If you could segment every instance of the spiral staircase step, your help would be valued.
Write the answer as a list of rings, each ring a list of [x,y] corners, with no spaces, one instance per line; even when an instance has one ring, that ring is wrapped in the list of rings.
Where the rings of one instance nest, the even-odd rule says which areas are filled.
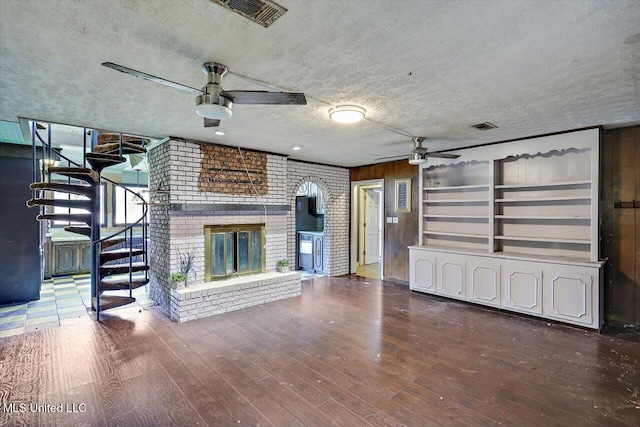
[[[108,278],[101,280],[100,284],[100,288],[101,292],[105,291],[128,290],[130,281],[128,276],[124,277]],[[131,281],[131,288],[136,289],[143,286],[149,282],[149,279],[143,276],[138,277],[133,277]]]
[[[126,241],[126,238],[111,238],[113,239],[106,240],[101,243],[101,250],[104,250],[112,246],[113,246],[117,245]]]
[[[112,250],[108,251],[104,251],[100,254],[100,258],[101,264],[119,259],[130,257],[134,257],[139,255],[143,255],[145,251],[141,249],[132,249],[131,252],[129,248],[123,248],[121,249]]]
[[[100,295],[100,311],[119,307],[130,304],[136,301],[136,299],[132,297],[119,296],[113,295]],[[97,307],[97,298],[93,297],[92,302],[94,307]]]
[[[51,214],[40,214],[35,218],[40,221],[45,220],[50,220],[68,222],[82,222],[90,225],[92,220],[92,214],[83,214],[53,213]]]
[[[28,207],[43,206],[51,206],[68,208],[79,209],[83,209],[89,211],[93,210],[93,202],[90,200],[62,199],[35,198],[29,200],[26,202]]]
[[[107,143],[95,146],[93,150],[94,153],[113,154],[119,154],[120,146],[119,142],[113,142],[111,143]],[[139,145],[126,142],[123,142],[122,147],[122,154],[133,154],[131,153],[141,154],[146,153],[146,149]]]
[[[62,192],[80,195],[92,198],[94,194],[94,190],[92,186],[88,185],[74,184],[61,183],[45,182],[37,182],[35,183],[31,183],[29,187],[33,190],[45,190]]]
[[[79,234],[89,237],[91,236],[91,227],[87,226],[67,226],[63,228],[65,229],[64,230],[68,232]]]
[[[138,272],[142,271],[149,270],[149,266],[142,262],[135,262],[130,265],[129,263],[125,263],[109,265],[104,265],[100,267],[100,277],[103,278],[110,275],[129,273],[130,266],[132,272]]]
[[[93,170],[89,168],[75,167],[49,167],[47,171],[51,174],[56,174],[65,176],[76,179],[82,180],[89,183],[97,183],[100,179],[98,174]]]

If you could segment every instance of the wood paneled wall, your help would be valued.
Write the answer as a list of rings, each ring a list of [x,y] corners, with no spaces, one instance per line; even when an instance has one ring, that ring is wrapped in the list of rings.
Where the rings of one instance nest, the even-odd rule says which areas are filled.
[[[625,202],[640,201],[640,125],[627,128],[603,131],[601,141],[601,201],[601,257],[608,259],[605,269],[605,322],[613,326],[632,325],[640,326],[640,208],[615,208],[615,201]]]
[[[398,224],[385,224],[384,241],[384,275],[386,279],[409,283],[409,257],[408,246],[418,244],[418,222],[419,218],[418,205],[418,175],[419,167],[410,165],[407,160],[390,162],[354,168],[350,169],[350,181],[360,181],[374,179],[384,179],[385,184],[384,217],[398,216]],[[412,178],[411,213],[395,213],[395,179]]]

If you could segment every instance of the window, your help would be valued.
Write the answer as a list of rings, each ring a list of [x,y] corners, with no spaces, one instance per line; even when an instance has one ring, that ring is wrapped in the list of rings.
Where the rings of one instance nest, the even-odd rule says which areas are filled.
[[[144,206],[142,201],[138,197],[131,193],[126,191],[123,187],[113,185],[113,226],[120,225],[131,224],[139,220],[143,213]],[[149,193],[142,190],[147,190],[147,187],[139,186],[124,186],[129,190],[141,196],[145,203],[148,203],[149,199]],[[148,222],[148,211],[146,220]]]
[[[106,187],[105,183],[101,183],[99,192],[100,202],[100,223],[102,227],[106,225],[105,203],[106,199]],[[83,209],[54,206],[52,212],[56,214],[82,214],[91,213],[88,211]],[[55,191],[52,194],[54,199],[59,200],[89,200],[89,198],[81,195],[63,193]],[[84,225],[84,223],[55,220],[51,222],[53,227],[63,227],[69,225]],[[70,180],[71,183],[83,184],[82,182]],[[69,181],[60,181],[61,182],[66,183]]]
[[[249,225],[219,226],[205,226],[205,281],[252,273],[261,273],[264,269],[264,224],[253,224]]]

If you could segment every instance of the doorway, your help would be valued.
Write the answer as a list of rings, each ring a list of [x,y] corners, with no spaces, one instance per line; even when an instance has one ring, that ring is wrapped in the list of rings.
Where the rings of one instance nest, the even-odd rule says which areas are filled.
[[[384,235],[384,179],[352,182],[352,228],[351,251],[351,272],[364,277],[381,279],[383,275]]]

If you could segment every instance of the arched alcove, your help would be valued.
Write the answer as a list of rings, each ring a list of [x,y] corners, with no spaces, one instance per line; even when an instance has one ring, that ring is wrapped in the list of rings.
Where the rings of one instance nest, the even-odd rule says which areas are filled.
[[[302,189],[304,193],[308,194],[309,188],[306,188],[311,184],[317,188],[318,193],[314,194],[319,205],[318,208],[322,212],[322,218],[321,222],[323,238],[323,248],[322,252],[323,264],[322,272],[328,275],[331,275],[331,235],[332,223],[331,218],[333,194],[328,184],[321,178],[311,175],[303,177],[297,181],[289,195],[291,208],[290,214],[288,216],[288,256],[292,263],[296,265],[297,253],[297,243],[298,235],[296,225],[296,198]]]

